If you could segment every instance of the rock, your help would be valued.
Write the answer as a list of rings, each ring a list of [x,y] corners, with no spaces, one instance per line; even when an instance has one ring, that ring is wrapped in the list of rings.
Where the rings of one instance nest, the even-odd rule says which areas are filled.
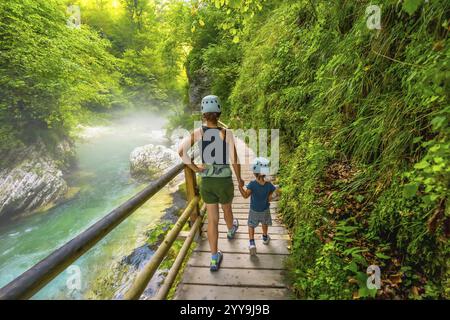
[[[140,270],[145,264],[151,258],[154,253],[154,249],[153,251],[148,244],[145,244],[141,246],[133,250],[133,251],[130,255],[123,257],[122,261],[119,263],[130,265],[136,270]]]
[[[189,82],[189,108],[194,111],[200,111],[200,106],[202,98],[207,95],[211,94],[210,83],[211,83],[206,71],[202,69],[197,70],[191,73],[188,67],[188,72],[187,74]]]
[[[67,164],[63,159],[56,160],[55,152],[62,156],[64,154],[69,154],[70,146],[66,143],[56,146],[54,153],[49,153],[43,143],[38,142],[32,146],[11,152],[7,155],[2,168],[0,168],[0,218],[4,219],[8,219],[16,216],[29,214],[43,207],[48,206],[62,198],[68,190],[67,184],[63,177],[62,167]]]
[[[177,190],[171,193],[172,201],[172,206],[164,210],[164,214],[161,219],[163,221],[168,221],[174,224],[175,224],[179,217],[180,212],[186,208],[187,204],[187,202],[186,195],[178,189]]]
[[[150,144],[134,149],[130,156],[130,171],[133,178],[144,181],[157,178],[166,172],[181,161],[179,155],[173,150],[163,146]]]

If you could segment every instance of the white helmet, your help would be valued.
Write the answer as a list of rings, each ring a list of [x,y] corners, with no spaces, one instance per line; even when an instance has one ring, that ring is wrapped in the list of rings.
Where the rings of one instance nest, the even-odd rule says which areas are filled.
[[[252,165],[252,169],[253,173],[257,174],[268,175],[270,171],[270,169],[269,165],[270,161],[267,159],[263,157],[257,157],[259,158],[255,158]]]
[[[203,98],[201,104],[201,110],[202,114],[212,112],[221,113],[221,105],[219,97],[218,97],[214,95],[210,95]]]

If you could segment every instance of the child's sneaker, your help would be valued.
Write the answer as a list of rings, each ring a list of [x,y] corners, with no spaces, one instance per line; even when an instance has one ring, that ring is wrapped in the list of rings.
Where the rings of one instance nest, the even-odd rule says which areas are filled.
[[[221,262],[222,262],[223,256],[222,252],[218,251],[217,254],[217,258],[211,258],[210,267],[210,271],[214,272],[219,270]]]
[[[262,238],[263,242],[264,245],[268,245],[270,241],[270,237],[269,235],[265,236],[263,234]]]
[[[250,244],[249,247],[249,252],[251,256],[255,256],[257,252],[256,251],[256,245],[254,244]]]
[[[230,240],[234,238],[237,231],[239,227],[239,223],[237,219],[234,219],[233,221],[233,225],[231,229],[227,232],[227,238]]]

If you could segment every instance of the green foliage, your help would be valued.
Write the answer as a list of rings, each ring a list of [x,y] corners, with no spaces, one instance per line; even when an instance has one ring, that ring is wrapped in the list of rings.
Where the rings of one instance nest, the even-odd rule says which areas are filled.
[[[160,223],[153,228],[148,231],[147,234],[148,238],[147,243],[153,248],[157,247],[162,241],[166,235],[174,225],[172,223],[168,221],[165,221]]]
[[[72,134],[73,129],[93,112],[104,112],[112,108],[131,108],[166,109],[180,103],[185,81],[183,67],[187,34],[179,25],[187,25],[189,5],[185,1],[175,0],[167,4],[148,0],[98,1],[82,0],[69,2],[65,0],[35,1],[25,1],[11,0],[0,3],[0,92],[0,152],[6,152],[33,143],[39,138],[50,145]],[[67,3],[81,6],[82,28],[68,28]]]
[[[403,10],[404,10],[409,14],[411,15],[412,14],[419,8],[422,3],[422,1],[420,0],[405,0],[403,3]]]
[[[289,263],[294,288],[300,298],[374,298],[428,298],[448,297],[449,274],[448,270],[449,172],[449,78],[448,15],[450,8],[447,1],[426,2],[404,0],[401,5],[389,0],[378,2],[382,9],[381,30],[367,29],[365,11],[370,1],[305,1],[267,1],[261,10],[243,20],[226,1],[217,2],[218,7],[205,9],[201,18],[207,28],[209,18],[217,16],[217,10],[231,10],[229,18],[214,21],[218,27],[203,38],[206,43],[196,41],[197,67],[220,66],[215,72],[226,98],[228,88],[233,88],[227,101],[231,106],[226,115],[234,127],[279,128],[282,133],[281,144],[280,183],[282,187],[281,214],[294,233],[292,253]],[[367,267],[370,263],[382,266],[382,290],[370,292],[365,285]],[[233,44],[233,32],[238,36],[242,57],[229,56],[227,48]],[[226,59],[233,65],[240,64],[235,76],[227,78]],[[332,173],[334,163],[348,169]],[[247,5],[243,3],[237,8],[242,13]],[[228,28],[228,19],[234,20]]]
[[[166,107],[170,104],[177,103],[181,98],[184,78],[182,74],[183,48],[187,37],[186,32],[183,28],[188,15],[188,6],[184,1],[176,0],[166,4],[161,4],[157,1],[138,0],[140,1],[121,0],[119,7],[113,8],[111,1],[101,2],[86,1],[80,3],[86,23],[92,26],[112,43],[112,51],[120,60],[121,83],[126,101],[133,106],[148,108]]]
[[[405,197],[410,198],[416,196],[420,187],[422,206],[425,207],[431,204],[435,204],[446,199],[449,193],[450,179],[450,129],[448,122],[450,112],[450,108],[442,109],[441,115],[434,117],[431,122],[432,128],[436,135],[433,139],[422,143],[421,147],[427,151],[421,160],[415,164],[413,170],[403,175],[411,181],[405,185]]]
[[[243,0],[239,1],[233,0],[206,0],[202,2],[205,2],[215,6],[214,7],[221,10],[222,14],[222,18],[219,25],[220,29],[226,31],[232,38],[232,43],[240,43],[243,29],[248,22],[258,13],[263,10],[266,0]],[[198,21],[201,24],[202,20]]]
[[[75,125],[82,108],[89,104],[98,104],[104,107],[110,106],[118,89],[118,77],[115,71],[116,59],[108,53],[108,42],[101,39],[87,27],[79,29],[71,29],[66,26],[66,17],[64,8],[56,1],[7,1],[0,4],[0,36],[2,40],[0,44],[0,92],[0,119],[1,129],[0,144],[2,150],[8,150],[16,146],[18,142],[28,143],[50,131],[58,132],[65,131]]]

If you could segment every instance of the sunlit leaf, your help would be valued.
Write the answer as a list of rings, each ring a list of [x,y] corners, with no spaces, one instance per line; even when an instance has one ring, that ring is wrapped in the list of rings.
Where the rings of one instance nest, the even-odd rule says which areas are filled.
[[[419,185],[416,183],[411,183],[404,186],[404,195],[406,198],[410,198],[416,195],[416,194],[418,190]]]
[[[381,259],[385,259],[386,260],[391,258],[391,257],[380,252],[378,252],[374,255],[377,255],[375,256]]]
[[[422,4],[423,0],[404,0],[403,5],[403,10],[407,12],[410,15],[412,15],[419,7]]]

